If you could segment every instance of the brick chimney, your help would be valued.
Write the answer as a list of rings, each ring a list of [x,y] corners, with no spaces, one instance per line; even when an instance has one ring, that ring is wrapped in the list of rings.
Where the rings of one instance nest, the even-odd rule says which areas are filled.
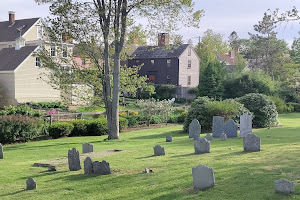
[[[9,16],[9,25],[12,26],[14,24],[15,20],[15,12],[11,11],[8,12]]]
[[[233,51],[229,51],[229,53],[228,53],[231,58],[234,58],[235,54],[235,52]]]
[[[161,47],[168,45],[169,45],[169,34],[167,33],[160,33],[158,36],[158,46]]]

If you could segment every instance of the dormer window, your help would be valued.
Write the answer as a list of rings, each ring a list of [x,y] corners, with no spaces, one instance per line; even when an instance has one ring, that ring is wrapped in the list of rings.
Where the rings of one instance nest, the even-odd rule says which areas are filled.
[[[35,59],[35,67],[38,68],[41,66],[40,59],[41,58],[37,57]]]
[[[51,45],[50,50],[50,56],[56,56],[56,49],[55,45]]]

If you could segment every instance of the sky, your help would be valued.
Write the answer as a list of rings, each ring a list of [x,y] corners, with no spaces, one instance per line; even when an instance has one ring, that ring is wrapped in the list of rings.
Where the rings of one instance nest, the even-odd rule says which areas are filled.
[[[248,32],[254,33],[253,25],[258,23],[258,21],[262,20],[264,12],[267,12],[268,9],[274,10],[278,7],[280,13],[290,10],[294,5],[300,10],[300,0],[212,0],[208,1],[200,0],[194,0],[195,4],[195,9],[204,9],[206,15],[202,18],[199,29],[191,28],[183,28],[176,32],[183,36],[184,41],[186,44],[190,38],[195,45],[199,41],[199,37],[202,37],[204,32],[208,29],[211,29],[215,32],[222,34],[226,41],[232,31],[237,31],[239,38],[249,38]],[[47,17],[49,14],[49,5],[37,5],[34,0],[0,0],[0,21],[8,21],[8,11],[15,11],[16,15],[16,19],[32,18],[37,17]],[[276,36],[280,39],[283,39],[290,44],[293,42],[294,37],[300,37],[299,33],[300,29],[300,21],[296,22],[290,23],[282,23],[277,29],[278,35]]]

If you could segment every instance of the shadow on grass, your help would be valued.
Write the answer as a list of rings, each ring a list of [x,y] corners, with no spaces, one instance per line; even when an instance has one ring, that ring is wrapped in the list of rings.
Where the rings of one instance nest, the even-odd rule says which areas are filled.
[[[195,155],[198,155],[194,153],[190,153],[188,154],[179,155],[175,156],[171,156],[171,158],[178,158],[183,157],[187,157]]]
[[[32,146],[30,147],[27,146],[22,144],[23,145],[17,145],[5,147],[5,151],[21,150],[22,149],[31,150],[35,150],[39,148],[58,147],[57,146],[75,145],[81,145],[82,143],[83,142],[80,142],[76,143],[57,143],[49,145]]]
[[[26,189],[22,189],[24,190],[21,190],[14,192],[6,194],[0,195],[0,197],[6,197],[18,194],[26,191]]]
[[[144,159],[156,157],[157,156],[151,155],[149,156],[141,157],[135,159]]]
[[[178,138],[176,137],[181,138],[185,136],[186,135],[180,134],[178,133],[181,131],[168,131],[170,132],[166,132],[159,134],[153,134],[149,135],[141,136],[130,138],[130,140],[136,140],[151,139],[160,139],[164,138],[164,140],[167,135],[172,135],[173,138]]]

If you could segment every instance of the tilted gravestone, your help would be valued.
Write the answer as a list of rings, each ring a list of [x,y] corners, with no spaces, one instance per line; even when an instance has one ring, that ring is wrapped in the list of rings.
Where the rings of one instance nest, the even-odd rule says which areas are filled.
[[[224,118],[220,116],[214,116],[213,119],[212,135],[213,137],[217,137],[219,138],[223,132],[224,120]]]
[[[220,137],[221,140],[223,141],[227,140],[227,135],[224,133],[222,133]]]
[[[213,168],[209,167],[205,165],[199,165],[199,166],[192,168],[193,182],[194,188],[197,189],[202,189],[209,188],[214,186],[215,180],[214,175]]]
[[[84,161],[84,174],[92,174],[94,172],[93,169],[93,163],[91,158],[90,157],[86,157],[86,159]]]
[[[82,146],[82,153],[86,153],[93,152],[94,148],[93,149],[93,144],[87,143],[83,143]]]
[[[68,162],[70,171],[77,171],[81,169],[80,163],[80,159],[79,152],[78,150],[77,152],[75,148],[72,148],[72,150],[69,150],[68,153]]]
[[[237,137],[237,133],[238,127],[236,123],[235,124],[234,120],[230,119],[226,121],[224,125],[224,132],[227,136],[228,138]]]
[[[198,120],[196,119],[194,119],[189,125],[189,138],[194,138],[195,133],[196,134],[200,136],[201,130],[201,126]]]
[[[0,159],[3,159],[4,157],[3,151],[3,147],[1,143],[0,144]]]
[[[254,134],[250,134],[246,135],[243,139],[243,143],[245,153],[246,152],[255,152],[260,151],[260,138]]]
[[[26,189],[28,190],[32,190],[36,189],[37,185],[36,186],[36,182],[33,178],[29,177],[26,181]]]
[[[166,138],[166,142],[172,142],[172,135],[167,135]]]
[[[240,137],[244,137],[248,135],[248,134],[252,134],[252,119],[251,115],[249,115],[246,113],[245,113],[240,116]]]
[[[97,161],[93,162],[93,170],[94,174],[106,175],[111,174],[109,163],[105,161],[99,162],[100,161]]]
[[[194,141],[194,146],[195,154],[211,153],[210,152],[210,142],[206,140],[208,139],[205,138],[199,138],[198,140]]]
[[[294,186],[293,182],[290,181],[286,179],[278,179],[280,180],[275,180],[274,183],[275,190],[277,193],[281,193],[285,194],[294,193]]]
[[[154,155],[157,156],[165,155],[165,151],[164,147],[160,145],[156,145],[154,148],[153,146],[154,150]]]
[[[204,137],[208,140],[206,141],[211,141],[213,139],[212,135],[208,134]]]

